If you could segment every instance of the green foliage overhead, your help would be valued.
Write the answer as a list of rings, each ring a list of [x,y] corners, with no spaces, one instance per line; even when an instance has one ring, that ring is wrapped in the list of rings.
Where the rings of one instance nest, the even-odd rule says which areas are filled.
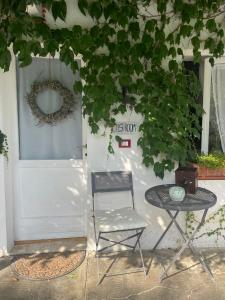
[[[199,137],[200,127],[199,121],[202,111],[196,100],[199,94],[199,85],[193,73],[184,73],[182,63],[177,63],[183,58],[182,44],[188,40],[193,49],[195,63],[201,61],[201,49],[208,49],[212,56],[211,61],[213,65],[213,57],[218,57],[224,54],[224,1],[198,0],[189,1],[175,0],[141,0],[137,1],[129,0],[78,0],[78,7],[83,14],[91,16],[93,23],[92,27],[86,28],[76,25],[71,28],[52,29],[39,18],[28,15],[27,4],[41,4],[51,11],[54,18],[65,19],[67,10],[64,0],[57,1],[49,0],[3,0],[0,4],[0,67],[7,72],[11,61],[11,46],[22,67],[30,64],[33,56],[39,55],[44,56],[49,54],[53,56],[59,51],[61,61],[70,66],[74,73],[79,68],[73,56],[81,53],[85,65],[79,70],[84,83],[78,82],[74,85],[75,90],[83,91],[83,112],[87,117],[93,133],[98,133],[100,123],[111,129],[115,123],[115,116],[120,113],[124,113],[127,109],[132,109],[143,116],[143,121],[140,127],[141,136],[137,144],[142,148],[143,162],[146,166],[153,166],[156,174],[162,178],[165,170],[173,170],[175,160],[184,164],[193,148],[192,140]]]
[[[216,169],[225,167],[225,154],[221,153],[211,153],[213,154],[204,155],[206,154],[198,155],[197,157],[197,161],[200,166],[209,168],[214,169]]]

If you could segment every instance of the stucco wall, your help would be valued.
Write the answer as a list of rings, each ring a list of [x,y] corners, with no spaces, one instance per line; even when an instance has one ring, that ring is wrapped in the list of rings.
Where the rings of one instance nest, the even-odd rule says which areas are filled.
[[[8,164],[7,161],[0,156],[0,257],[2,254],[6,254],[8,249],[12,248],[14,241],[14,218],[13,197],[12,180],[10,180],[12,177],[12,172],[11,168],[12,164]],[[15,93],[14,82],[10,80],[11,76],[10,72],[5,73],[1,72],[0,73],[0,128],[8,137],[8,141],[12,146],[11,135],[11,131],[12,127],[9,123],[13,122],[13,113],[11,107],[9,95],[13,95]],[[9,159],[12,163],[12,151],[10,151],[9,155]]]
[[[152,168],[147,168],[141,163],[142,158],[141,151],[137,144],[137,140],[140,134],[139,133],[126,135],[121,135],[122,138],[127,138],[131,139],[131,148],[119,148],[115,140],[113,145],[115,154],[109,154],[107,149],[108,143],[108,138],[107,134],[103,136],[101,134],[97,135],[92,135],[88,129],[87,140],[88,190],[88,201],[87,205],[88,217],[88,242],[89,249],[94,249],[94,237],[91,214],[91,188],[90,171],[100,171],[131,170],[133,174],[133,178],[135,197],[135,202],[137,210],[148,222],[149,224],[142,238],[142,246],[146,249],[151,249],[168,224],[170,220],[164,210],[154,207],[146,202],[144,196],[146,190],[155,185],[167,183],[175,183],[175,176],[174,172],[167,172],[163,180],[155,176],[154,172]],[[217,195],[217,204],[208,211],[208,218],[225,203],[225,180],[202,180],[198,182],[199,186],[210,190]],[[97,197],[97,209],[115,208],[128,203],[129,198],[123,193],[115,196],[111,194],[104,197],[100,196]],[[173,248],[177,247],[181,244],[182,239],[175,227],[172,227],[159,247],[162,248]],[[212,237],[205,236],[199,239],[194,242],[197,247],[225,247],[225,241],[223,236],[218,239],[214,234]],[[140,123],[141,120],[139,116],[133,112],[117,118],[117,122],[133,122]],[[199,235],[204,232],[211,230],[219,226],[218,222],[211,222],[205,225],[199,233]],[[185,213],[181,213],[179,217],[180,224],[185,228]],[[198,219],[202,215],[202,211],[196,214]],[[101,132],[104,132],[103,127]]]
[[[137,141],[140,133],[121,135],[121,137],[131,139],[131,148],[119,148],[117,142],[114,141],[113,147],[114,147],[115,154],[109,154],[107,149],[108,143],[108,136],[93,135],[89,132],[87,136],[87,153],[88,175],[88,188],[89,194],[88,202],[89,224],[88,229],[89,245],[89,249],[93,249],[93,239],[92,220],[90,216],[91,204],[91,194],[90,171],[100,171],[131,170],[133,175],[133,180],[135,196],[135,202],[137,211],[148,221],[149,225],[142,238],[142,246],[147,249],[152,248],[160,235],[167,226],[169,219],[166,213],[162,210],[152,206],[150,204],[146,203],[144,195],[147,189],[155,185],[166,183],[174,183],[175,179],[174,172],[167,172],[163,180],[155,176],[154,172],[152,168],[146,168],[142,163],[142,157],[140,148],[137,145]],[[107,207],[112,208],[128,203],[128,196],[123,193],[119,194],[115,196],[111,195],[106,195],[106,200],[105,201],[99,196],[97,204],[98,209],[103,209]],[[179,245],[180,239],[175,230],[171,228],[171,232],[166,237],[160,247],[175,247]],[[139,124],[141,120],[139,116],[133,112],[131,112],[117,118],[117,122],[135,122]],[[104,132],[103,127],[101,132]]]
[[[220,207],[225,204],[225,180],[200,180],[198,183],[199,186],[208,189],[214,193],[215,193],[217,197],[217,201],[216,205],[209,209],[206,220],[212,216],[215,212],[217,212]],[[225,240],[224,238],[225,234],[225,230],[223,230],[221,236],[219,237],[215,234],[209,237],[210,236],[205,235],[199,239],[195,240],[195,242],[196,246],[201,247],[225,247]],[[215,229],[221,226],[218,222],[218,218],[214,219],[216,220],[211,220],[210,223],[209,223],[202,227],[202,228],[197,236]],[[202,213],[198,212],[196,216],[200,217]],[[225,227],[224,225],[223,223],[223,227]]]

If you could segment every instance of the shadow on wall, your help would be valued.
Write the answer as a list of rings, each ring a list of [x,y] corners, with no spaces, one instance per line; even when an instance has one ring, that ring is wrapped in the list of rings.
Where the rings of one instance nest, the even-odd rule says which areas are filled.
[[[94,250],[94,234],[92,226],[91,209],[91,180],[90,175],[91,171],[109,171],[128,170],[132,171],[135,199],[136,210],[148,221],[149,225],[144,232],[142,239],[142,245],[144,249],[151,249],[154,245],[160,235],[166,227],[169,221],[169,219],[164,211],[146,203],[144,195],[146,190],[151,187],[156,185],[170,183],[174,183],[175,179],[174,172],[166,172],[165,176],[163,180],[155,176],[154,172],[152,168],[146,168],[142,163],[142,158],[141,151],[137,146],[138,134],[127,136],[123,136],[123,138],[130,138],[132,147],[123,149],[118,147],[117,143],[114,140],[113,147],[116,154],[109,154],[107,149],[108,143],[107,137],[98,135],[99,136],[88,135],[88,200],[88,218],[89,222],[88,227],[88,248]],[[108,192],[106,196],[98,195],[97,202],[97,209],[110,209],[125,206],[129,203],[128,196],[123,193],[120,195],[111,195]],[[180,240],[178,234],[172,228],[160,247],[178,247]]]

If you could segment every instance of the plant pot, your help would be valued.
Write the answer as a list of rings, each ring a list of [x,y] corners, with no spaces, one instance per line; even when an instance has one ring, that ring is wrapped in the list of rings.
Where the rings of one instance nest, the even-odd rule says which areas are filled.
[[[183,187],[185,189],[186,193],[194,194],[198,185],[197,178],[198,176],[196,167],[191,166],[187,165],[189,166],[182,167],[178,167],[175,172],[176,185]]]
[[[196,163],[190,163],[190,165],[197,168],[198,172],[198,179],[201,180],[224,180],[225,178],[225,167],[221,168],[209,168],[201,166]]]

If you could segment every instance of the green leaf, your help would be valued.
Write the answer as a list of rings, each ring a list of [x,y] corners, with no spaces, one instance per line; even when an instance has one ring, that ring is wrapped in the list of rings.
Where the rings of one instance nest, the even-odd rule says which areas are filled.
[[[174,4],[174,8],[175,12],[178,12],[179,10],[179,12],[183,10],[183,1],[181,0],[175,0]]]
[[[143,64],[139,61],[134,61],[132,65],[137,75],[138,75],[143,72]]]
[[[191,40],[192,44],[194,47],[194,48],[199,49],[200,47],[200,40],[198,36],[194,36]]]
[[[180,28],[180,35],[184,37],[188,37],[190,36],[193,29],[193,27],[189,25],[182,25]]]
[[[165,40],[165,34],[163,30],[156,29],[155,34],[155,40],[161,43]]]
[[[136,40],[139,38],[140,31],[139,24],[138,22],[132,22],[129,24],[129,29],[132,37],[135,41]]]
[[[194,28],[196,32],[196,33],[200,33],[203,29],[204,28],[204,24],[202,20],[197,20],[197,21],[194,26]]]
[[[157,162],[154,164],[154,171],[156,175],[157,176],[161,178],[162,180],[164,177],[164,167],[163,163]]]
[[[116,135],[115,138],[115,139],[118,143],[122,141],[122,138],[120,136]]]
[[[173,47],[172,46],[169,50],[169,55],[173,56],[171,57],[176,57],[176,49]]]
[[[210,37],[205,41],[204,48],[205,49],[209,49],[211,53],[214,51],[216,45],[215,44],[214,40]]]
[[[201,52],[199,50],[195,50],[194,48],[193,52],[194,56],[194,62],[196,63],[200,63],[201,59]]]
[[[222,38],[224,37],[224,31],[225,30],[221,29],[219,31],[218,29],[217,35]]]
[[[127,39],[127,32],[123,30],[120,30],[119,32],[118,30],[117,37],[118,42],[122,42]]]
[[[170,60],[169,63],[169,69],[170,71],[174,71],[176,73],[178,70],[178,62],[177,64],[176,60]]]
[[[183,50],[180,48],[177,49],[177,54],[183,56]]]
[[[206,27],[210,33],[212,32],[216,32],[217,31],[217,27],[216,23],[214,19],[209,19],[206,23]]]
[[[82,27],[79,25],[74,25],[72,29],[73,36],[77,38],[79,38],[82,34]]]
[[[149,32],[153,32],[155,27],[157,23],[157,21],[153,19],[152,20],[148,20],[145,24],[145,30]]]
[[[86,15],[86,11],[88,8],[88,4],[87,0],[78,0],[78,6],[83,15]]]
[[[4,71],[5,72],[9,70],[11,59],[11,54],[9,50],[7,49],[2,52],[0,50],[0,69],[1,67]]]
[[[96,1],[91,3],[88,11],[89,11],[91,17],[94,18],[99,19],[101,17],[102,13],[102,7],[100,3],[98,2],[100,1]]]
[[[61,48],[60,51],[60,60],[64,62],[66,65],[70,65],[68,64],[72,63],[70,62],[74,60],[74,55],[73,51],[69,48],[66,48],[65,46]]]
[[[80,81],[76,81],[73,88],[74,88],[75,93],[81,93],[83,89],[82,82]]]
[[[130,76],[128,75],[122,75],[119,80],[121,86],[125,86],[130,85],[128,84],[132,81]]]
[[[166,12],[167,7],[167,3],[168,1],[161,0],[157,0],[157,9],[160,14],[164,14],[162,13]]]
[[[30,65],[32,62],[32,58],[30,54],[23,55],[23,57],[20,53],[18,57],[20,62],[19,66],[22,67],[24,67]]]
[[[114,154],[115,152],[111,144],[109,144],[108,147],[108,151],[110,154]]]
[[[52,8],[52,14],[55,20],[58,18],[63,19],[61,20],[65,20],[67,13],[67,6],[65,1],[63,0],[59,1],[53,1]]]
[[[219,41],[216,47],[216,56],[222,56],[224,53],[224,43],[221,41]]]
[[[2,50],[6,48],[7,46],[7,42],[5,37],[3,33],[1,31],[0,34],[0,50]]]

